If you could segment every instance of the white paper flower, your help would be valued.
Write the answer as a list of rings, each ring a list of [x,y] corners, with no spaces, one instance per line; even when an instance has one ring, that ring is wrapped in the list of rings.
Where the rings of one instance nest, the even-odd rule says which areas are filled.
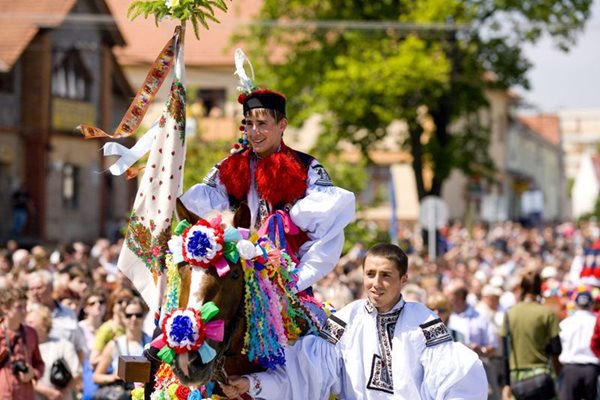
[[[254,258],[256,254],[255,244],[248,240],[241,240],[237,242],[236,247],[239,253],[241,258],[248,260],[250,260]]]

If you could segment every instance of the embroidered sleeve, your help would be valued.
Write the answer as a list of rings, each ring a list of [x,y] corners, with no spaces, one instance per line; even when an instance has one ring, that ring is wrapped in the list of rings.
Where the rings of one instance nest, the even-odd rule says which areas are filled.
[[[330,343],[335,344],[340,340],[345,330],[346,324],[344,321],[338,318],[334,315],[331,315],[321,329],[319,335]]]
[[[355,198],[353,193],[341,188],[332,185],[326,186],[315,183],[324,179],[315,172],[315,168],[319,169],[319,164],[315,159],[309,169],[309,184],[305,197],[297,201],[289,212],[292,221],[304,232],[308,235],[309,240],[302,245],[298,253],[300,260],[298,267],[298,290],[304,290],[325,276],[333,269],[341,254],[344,242],[344,227],[355,218]]]
[[[311,166],[311,172],[312,174],[316,174],[317,178],[314,182],[314,185],[321,186],[333,186],[333,184],[329,175],[325,169],[321,164],[315,163],[315,164]]]
[[[262,387],[260,379],[257,374],[250,374],[246,376],[248,378],[249,382],[249,387],[248,394],[253,397],[255,397],[261,393],[262,389]]]
[[[219,171],[218,165],[215,165],[203,179],[203,183],[211,187],[216,188],[217,186],[217,179]]]
[[[444,323],[439,318],[420,325],[425,338],[425,343],[426,347],[434,346],[445,342],[452,341],[452,337]]]

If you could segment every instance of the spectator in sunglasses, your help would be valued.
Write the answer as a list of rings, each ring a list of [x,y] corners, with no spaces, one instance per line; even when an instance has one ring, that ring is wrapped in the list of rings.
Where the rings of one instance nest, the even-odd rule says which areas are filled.
[[[88,349],[92,348],[97,330],[102,325],[107,309],[106,305],[107,301],[107,297],[105,291],[101,289],[94,289],[86,296],[83,302],[83,311],[85,318],[80,321],[79,325],[83,332],[84,332]]]
[[[92,348],[94,343],[97,330],[101,325],[106,314],[106,307],[107,297],[104,289],[94,289],[85,297],[84,302],[83,311],[85,318],[79,322],[79,326],[84,334],[87,346],[88,352],[87,356],[84,360],[83,367],[83,399],[91,399],[97,388],[93,381],[93,366],[90,361],[89,352]]]
[[[435,292],[428,296],[426,306],[438,315],[444,324],[448,327],[448,321],[450,316],[451,310],[451,306],[450,301],[443,293],[439,292]],[[453,329],[448,328],[452,337],[454,341],[463,342],[465,337],[459,332]]]
[[[99,361],[99,357],[107,344],[116,337],[125,333],[125,319],[123,311],[128,303],[134,296],[132,290],[122,288],[114,291],[110,297],[106,309],[105,321],[97,330],[90,357],[90,362],[92,366],[96,365]]]
[[[94,382],[99,385],[111,384],[120,380],[117,374],[119,355],[125,355],[138,356],[143,354],[143,350],[145,345],[150,342],[151,338],[143,332],[143,324],[148,308],[141,298],[135,296],[127,305],[124,310],[125,322],[125,334],[117,337],[107,344],[101,355],[100,360],[94,374]]]

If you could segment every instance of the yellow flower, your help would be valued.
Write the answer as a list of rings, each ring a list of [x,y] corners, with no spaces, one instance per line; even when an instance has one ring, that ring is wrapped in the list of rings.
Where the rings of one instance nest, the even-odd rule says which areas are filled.
[[[179,0],[166,0],[165,3],[168,8],[172,8],[178,6],[179,4]]]
[[[168,396],[169,394],[169,399],[177,399],[177,397],[175,393],[179,385],[175,383],[172,384],[167,387]]]
[[[137,387],[131,391],[132,400],[143,400],[144,398],[144,388],[142,387]]]

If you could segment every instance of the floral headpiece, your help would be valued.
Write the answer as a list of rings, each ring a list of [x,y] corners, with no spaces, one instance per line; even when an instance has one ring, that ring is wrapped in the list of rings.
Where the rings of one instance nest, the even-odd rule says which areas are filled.
[[[184,219],[179,223],[171,239],[168,243],[173,256],[173,263],[187,262],[192,265],[204,268],[215,267],[219,277],[225,276],[230,270],[228,262],[237,263],[240,258],[247,260],[254,260],[259,263],[267,261],[267,252],[258,242],[256,237],[250,238],[249,230],[242,228],[227,227],[223,228],[221,224],[221,217],[207,221],[201,218],[193,225]]]

